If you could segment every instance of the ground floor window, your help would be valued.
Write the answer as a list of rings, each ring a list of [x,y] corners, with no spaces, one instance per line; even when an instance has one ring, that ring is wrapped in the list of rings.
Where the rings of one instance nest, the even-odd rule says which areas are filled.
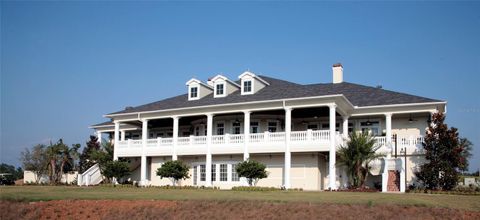
[[[197,185],[197,167],[199,166],[194,166],[193,169],[193,185]]]
[[[216,164],[212,164],[211,169],[212,169],[211,174],[211,179],[212,181],[216,181]]]
[[[211,171],[211,181],[214,182],[236,182],[240,181],[240,179],[237,172],[236,173],[236,168],[237,164],[234,164],[230,162],[223,162],[225,163],[212,164]],[[202,182],[206,181],[206,165],[204,164],[193,165],[193,176],[192,174],[193,181],[193,185],[197,185],[198,181]]]
[[[205,170],[206,166],[203,164],[201,165],[200,166],[200,181],[205,181],[206,179],[206,168]]]
[[[228,178],[228,173],[227,164],[220,164],[220,181],[226,181],[228,180],[227,176]]]
[[[231,166],[232,168],[231,172],[232,174],[232,181],[236,182],[239,181],[239,177],[237,172],[236,171],[236,164],[232,164]]]

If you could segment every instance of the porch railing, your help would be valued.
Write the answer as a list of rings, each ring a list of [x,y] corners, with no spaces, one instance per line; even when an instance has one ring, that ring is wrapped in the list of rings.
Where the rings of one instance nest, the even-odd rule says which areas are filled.
[[[330,134],[329,130],[307,130],[305,131],[292,131],[290,135],[290,140],[292,144],[327,144],[330,140]],[[285,142],[286,138],[285,132],[266,132],[262,133],[249,134],[249,143],[258,144],[264,143],[281,144]],[[423,136],[397,136],[397,149],[399,152],[401,148],[407,148],[407,153],[422,151]],[[245,140],[245,134],[226,134],[224,135],[213,135],[211,141],[212,145],[237,144],[243,144]],[[188,137],[178,137],[177,141],[177,145],[181,146],[190,145],[207,145],[207,136],[190,136]],[[173,138],[156,138],[156,139],[147,139],[147,147],[152,147],[173,146]],[[118,141],[118,148],[140,148],[144,145],[142,140],[130,140]],[[382,136],[380,137],[375,137],[378,146],[382,146],[382,151],[387,150],[394,151],[395,139],[392,139],[392,145],[387,147],[387,137]],[[337,145],[341,145],[345,141],[339,133],[337,132],[335,137]]]

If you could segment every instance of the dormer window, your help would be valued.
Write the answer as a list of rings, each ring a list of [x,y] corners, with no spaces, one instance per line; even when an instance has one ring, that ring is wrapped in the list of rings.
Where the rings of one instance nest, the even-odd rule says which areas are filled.
[[[198,98],[198,87],[191,87],[190,90],[190,99],[194,99]]]
[[[224,84],[217,84],[215,90],[216,88],[215,94],[218,96],[223,96],[224,94]]]
[[[253,73],[248,71],[246,71],[238,77],[240,79],[241,83],[241,95],[250,95],[254,94],[264,88],[264,87],[269,85],[269,83]]]
[[[246,80],[248,81],[244,81],[243,84],[243,93],[252,93],[252,81],[250,80]]]
[[[240,85],[230,80],[226,77],[222,75],[218,75],[209,80],[209,81],[214,89],[214,98],[219,98],[226,97],[240,88]]]
[[[188,100],[197,100],[201,99],[206,96],[212,93],[213,92],[213,88],[210,86],[194,78],[193,78],[186,83],[186,84],[188,87]]]

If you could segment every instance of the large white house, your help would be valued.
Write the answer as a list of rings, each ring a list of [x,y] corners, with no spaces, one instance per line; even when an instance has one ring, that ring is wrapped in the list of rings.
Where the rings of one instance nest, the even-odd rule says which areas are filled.
[[[404,191],[406,185],[416,182],[414,174],[424,159],[421,142],[432,113],[446,111],[446,102],[387,90],[377,87],[370,87],[343,81],[343,66],[336,63],[333,67],[333,82],[303,85],[257,74],[247,71],[232,80],[220,74],[204,82],[195,78],[186,82],[187,93],[155,102],[135,107],[128,107],[123,110],[105,115],[110,121],[91,126],[99,136],[108,135],[114,142],[114,160],[123,157],[129,158],[134,171],[131,178],[138,181],[143,185],[166,185],[172,182],[156,175],[156,170],[167,160],[181,160],[190,165],[190,179],[181,181],[181,185],[214,186],[228,188],[246,184],[235,172],[235,164],[249,158],[266,164],[269,177],[258,181],[257,186],[296,188],[307,190],[337,189],[346,187],[348,179],[343,168],[336,163],[336,149],[343,144],[348,133],[355,131],[367,131],[374,135],[386,158],[371,162],[372,170],[368,181],[370,186],[381,185],[383,191]],[[82,185],[86,179],[91,180],[92,174],[87,171],[79,180]]]

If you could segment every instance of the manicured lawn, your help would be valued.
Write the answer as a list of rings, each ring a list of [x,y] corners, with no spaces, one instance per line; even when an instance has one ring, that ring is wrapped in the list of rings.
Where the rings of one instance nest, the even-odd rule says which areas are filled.
[[[2,186],[0,189],[0,200],[29,201],[75,199],[97,200],[102,199],[129,200],[204,200],[225,201],[248,200],[257,200],[271,202],[299,202],[345,204],[393,205],[408,205],[432,207],[439,207],[480,211],[480,196],[449,195],[411,194],[371,193],[331,192],[286,192],[282,191],[268,192],[223,191],[217,190],[188,190],[148,188],[98,187],[77,187],[55,186]]]

